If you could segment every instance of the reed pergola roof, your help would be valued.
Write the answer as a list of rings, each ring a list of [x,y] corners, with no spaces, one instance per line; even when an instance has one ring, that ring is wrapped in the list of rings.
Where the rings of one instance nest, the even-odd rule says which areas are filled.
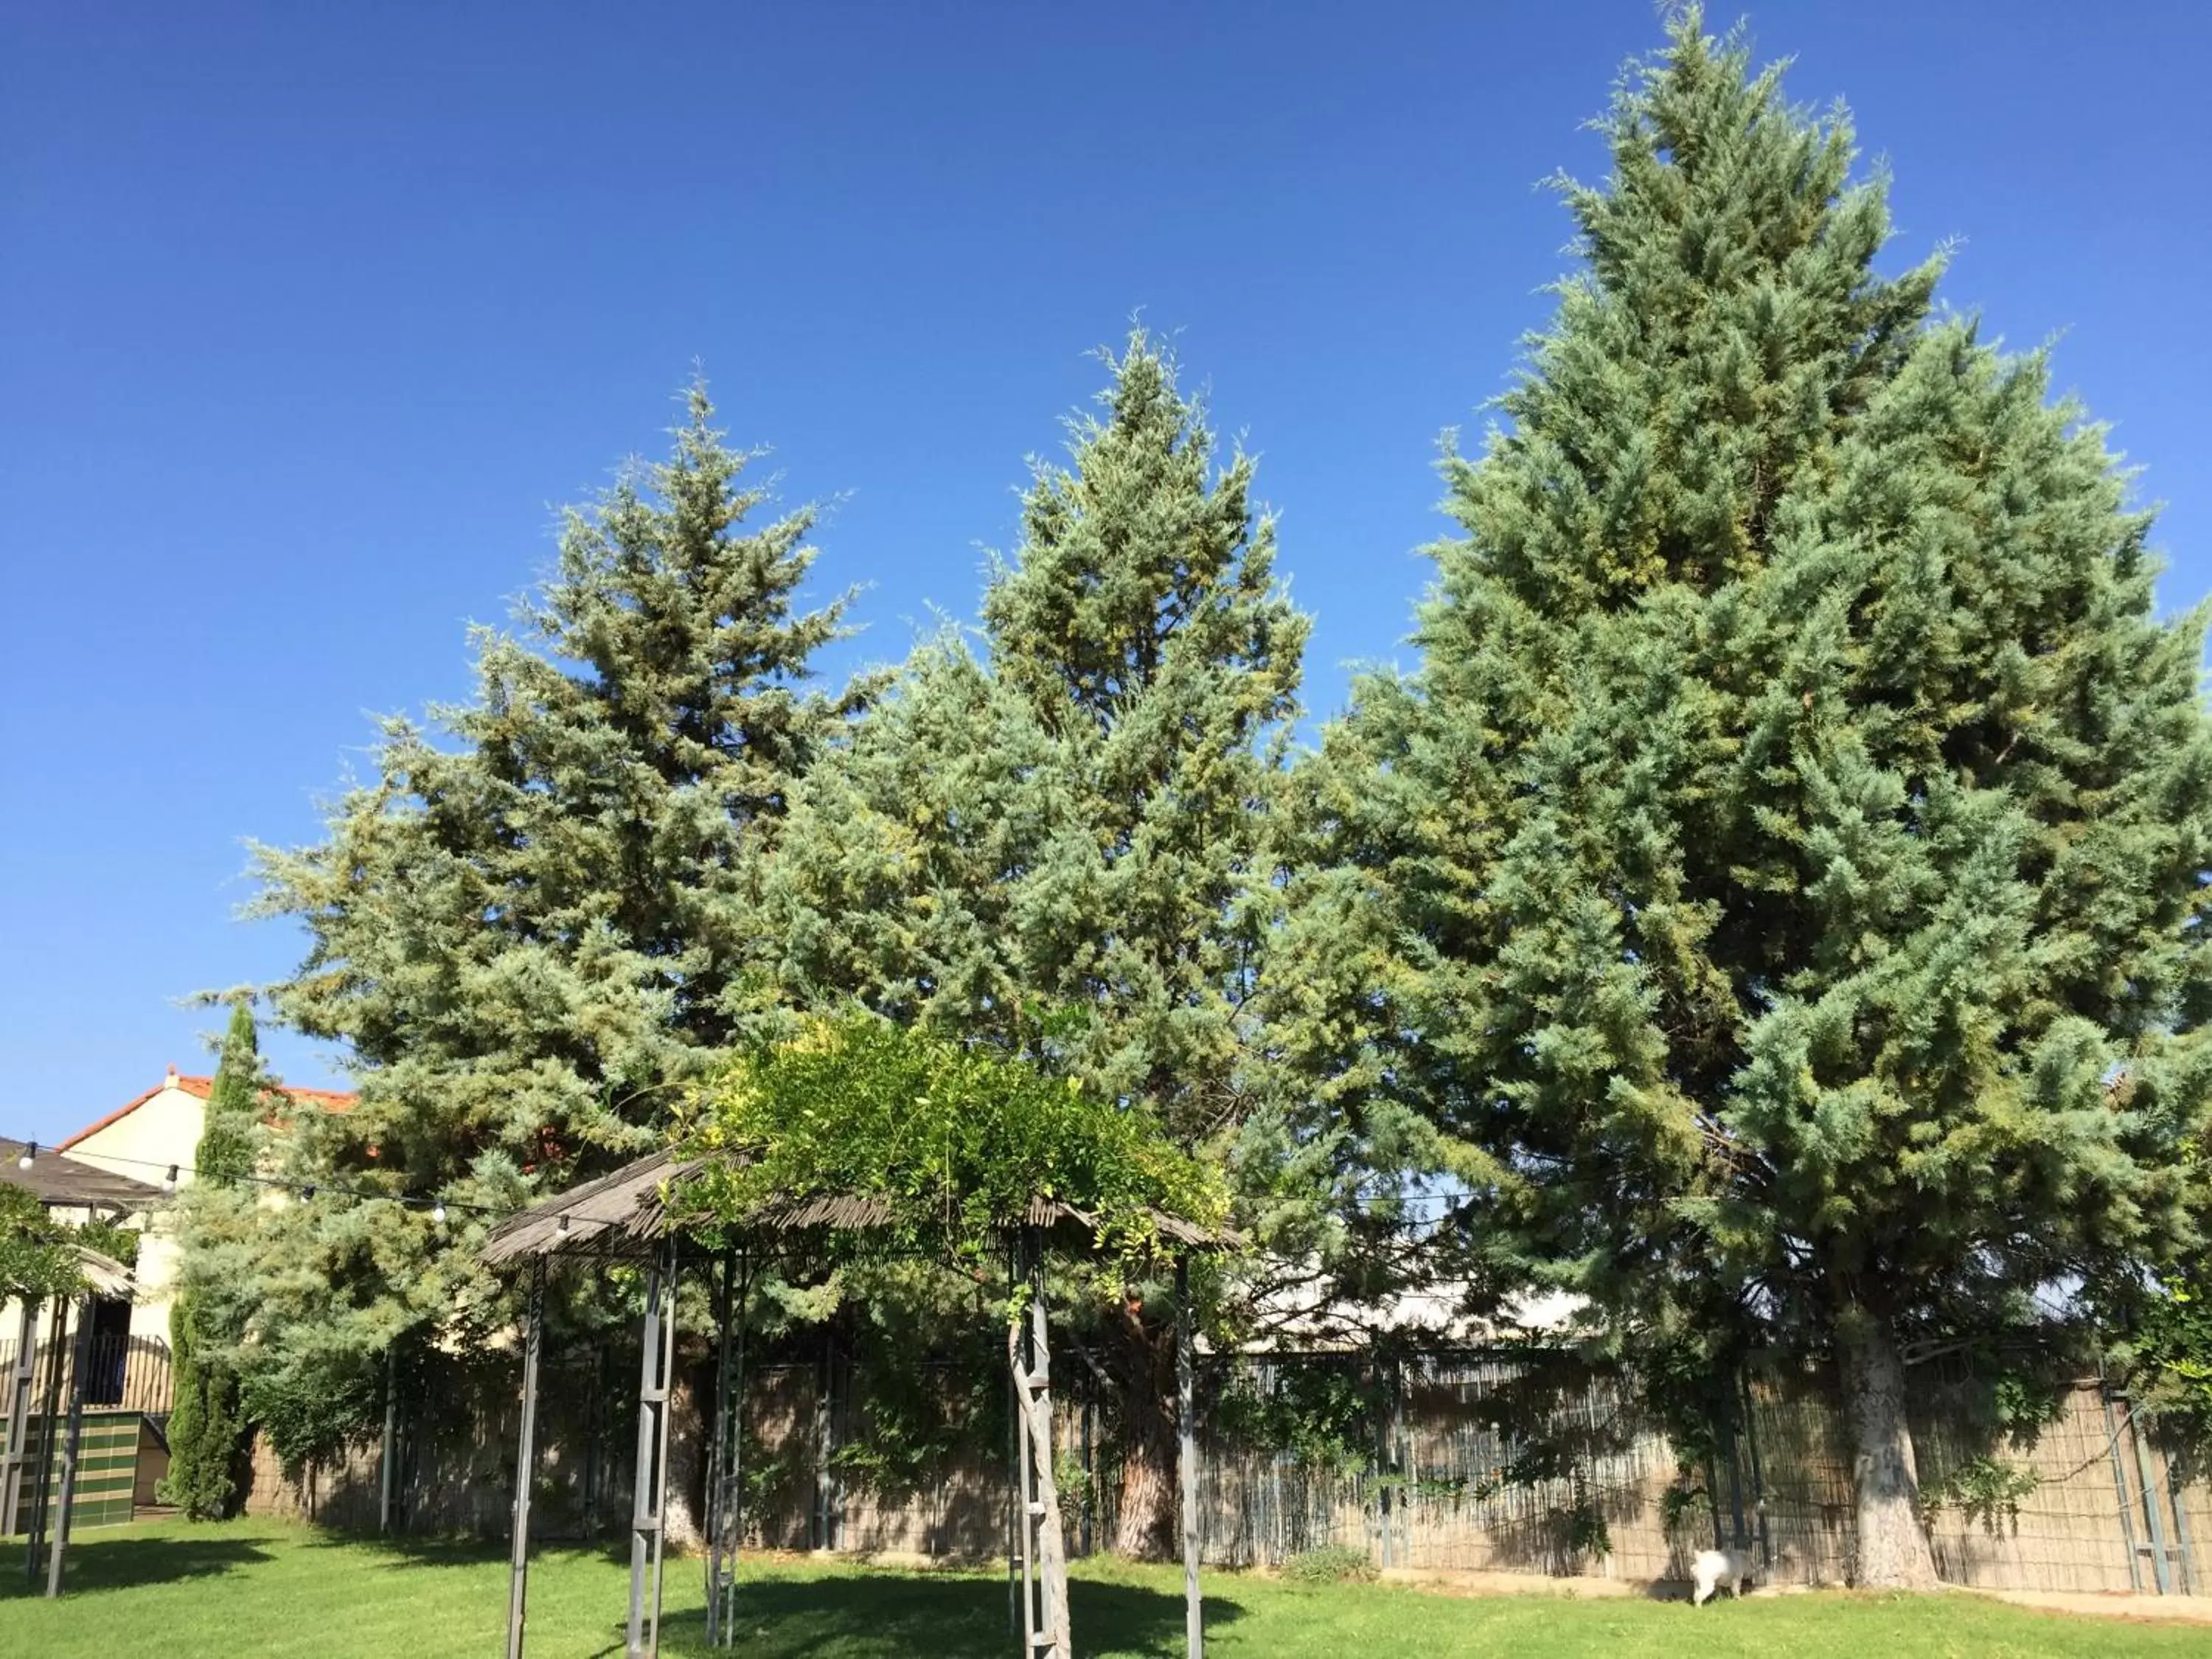
[[[646,1256],[670,1231],[718,1224],[720,1219],[702,1211],[684,1212],[672,1188],[706,1167],[711,1159],[665,1149],[562,1194],[552,1195],[506,1219],[491,1233],[482,1250],[488,1265],[502,1267],[563,1257]],[[873,1193],[820,1194],[765,1206],[740,1224],[722,1224],[764,1239],[818,1232],[884,1231],[896,1221],[891,1203]],[[1077,1241],[1095,1241],[1099,1224],[1098,1217],[1064,1200],[1034,1195],[1019,1225]],[[1186,1251],[1233,1248],[1242,1241],[1229,1229],[1209,1229],[1155,1208],[1149,1216],[1161,1239]]]
[[[71,1245],[82,1279],[96,1296],[111,1300],[129,1300],[134,1297],[136,1287],[134,1273],[114,1259],[82,1245]]]

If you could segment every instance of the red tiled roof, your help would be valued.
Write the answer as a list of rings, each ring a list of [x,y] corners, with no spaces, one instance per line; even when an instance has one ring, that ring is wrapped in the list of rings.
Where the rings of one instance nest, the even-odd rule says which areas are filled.
[[[173,1067],[164,1081],[63,1141],[55,1150],[63,1152],[114,1125],[172,1085],[203,1101],[211,1097],[213,1077],[178,1074]],[[276,1092],[301,1106],[317,1106],[328,1112],[345,1112],[358,1102],[357,1093],[280,1086]]]

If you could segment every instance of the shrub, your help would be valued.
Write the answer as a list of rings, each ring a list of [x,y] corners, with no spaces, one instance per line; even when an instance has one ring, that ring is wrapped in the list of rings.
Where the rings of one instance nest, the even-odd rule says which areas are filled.
[[[1287,1558],[1281,1567],[1281,1577],[1285,1582],[1306,1585],[1322,1585],[1374,1581],[1379,1571],[1365,1551],[1342,1545],[1328,1545],[1300,1553]]]

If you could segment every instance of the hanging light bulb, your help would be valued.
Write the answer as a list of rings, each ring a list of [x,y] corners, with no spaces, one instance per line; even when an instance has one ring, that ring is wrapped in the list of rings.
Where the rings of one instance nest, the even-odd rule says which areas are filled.
[[[569,1213],[563,1212],[558,1217],[557,1231],[563,1234],[569,1231],[570,1218]]]
[[[26,1144],[17,1161],[19,1169],[27,1170],[32,1168],[38,1148],[35,1140]]]
[[[447,1221],[447,1210],[441,1200],[435,1201],[431,1212],[431,1219],[435,1226],[443,1226]]]
[[[170,1164],[161,1185],[161,1189],[165,1196],[173,1196],[178,1191],[179,1170],[177,1164]]]
[[[303,1205],[311,1204],[315,1197],[317,1188],[311,1183],[303,1186],[300,1192],[300,1200]]]

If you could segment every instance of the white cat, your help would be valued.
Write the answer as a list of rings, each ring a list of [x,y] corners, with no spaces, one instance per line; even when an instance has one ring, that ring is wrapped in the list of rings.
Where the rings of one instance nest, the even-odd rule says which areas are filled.
[[[1746,1585],[1760,1571],[1760,1565],[1753,1550],[1747,1547],[1703,1551],[1692,1563],[1694,1583],[1692,1606],[1705,1604],[1722,1584],[1727,1586],[1732,1596],[1741,1600]]]

